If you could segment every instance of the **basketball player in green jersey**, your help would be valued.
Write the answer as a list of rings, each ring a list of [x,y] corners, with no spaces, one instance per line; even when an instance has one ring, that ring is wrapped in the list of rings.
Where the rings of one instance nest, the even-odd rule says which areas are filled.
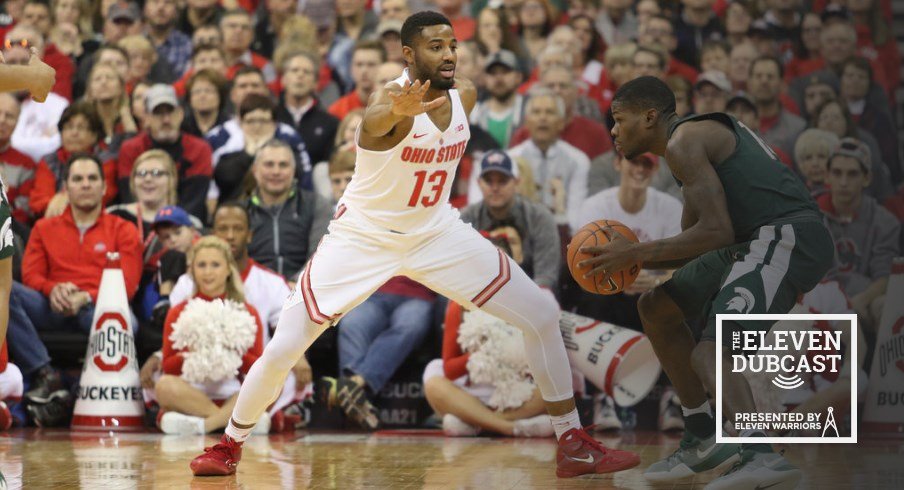
[[[663,156],[683,191],[682,233],[669,238],[636,244],[618,235],[608,245],[583,249],[596,257],[584,261],[588,276],[621,270],[641,260],[645,268],[679,268],[668,282],[644,294],[637,303],[644,328],[682,403],[687,431],[676,453],[652,465],[644,474],[651,481],[670,481],[715,468],[739,454],[740,460],[706,488],[791,488],[801,479],[801,473],[767,444],[714,444],[721,422],[714,420],[706,392],[715,394],[716,355],[730,358],[731,331],[770,329],[769,322],[723,322],[723,346],[715,345],[716,314],[724,313],[788,313],[800,294],[808,292],[822,279],[833,263],[834,245],[820,213],[805,187],[754,132],[726,113],[712,113],[679,119],[675,112],[675,99],[669,87],[655,77],[641,77],[619,87],[611,105],[615,124],[611,132],[617,149],[629,160],[647,151]],[[757,411],[751,391],[742,373],[731,374],[731,362],[723,362],[723,407],[727,415]],[[705,324],[698,344],[684,320],[699,319]],[[762,431],[742,431],[742,437],[766,436]]]

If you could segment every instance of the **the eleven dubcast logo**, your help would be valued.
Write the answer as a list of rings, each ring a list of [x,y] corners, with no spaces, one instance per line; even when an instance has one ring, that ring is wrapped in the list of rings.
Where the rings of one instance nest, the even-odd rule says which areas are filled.
[[[771,378],[771,382],[782,394],[803,387],[815,375],[829,376],[838,375],[842,370],[841,331],[823,330],[782,330],[775,328],[770,332],[756,331],[732,331],[732,373],[754,373]],[[769,412],[737,413],[732,423],[736,431],[754,430],[781,433],[801,431],[816,431],[824,436],[838,437],[838,429],[834,419],[833,408],[829,407],[826,413],[816,412],[803,413],[797,412]]]

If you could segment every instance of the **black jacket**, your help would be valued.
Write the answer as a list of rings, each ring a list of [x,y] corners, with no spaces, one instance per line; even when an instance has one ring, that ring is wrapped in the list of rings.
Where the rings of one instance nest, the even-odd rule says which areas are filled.
[[[315,192],[295,190],[286,202],[280,205],[268,207],[264,206],[256,194],[247,203],[253,240],[249,246],[249,254],[251,258],[287,278],[294,278],[303,267],[325,233],[332,215],[332,205]]]
[[[277,108],[277,120],[293,127],[298,131],[305,143],[312,165],[328,160],[333,150],[334,142],[339,123],[338,119],[324,110],[319,101],[315,101],[314,105],[305,113],[297,124],[285,105],[284,95],[280,95],[280,105]]]

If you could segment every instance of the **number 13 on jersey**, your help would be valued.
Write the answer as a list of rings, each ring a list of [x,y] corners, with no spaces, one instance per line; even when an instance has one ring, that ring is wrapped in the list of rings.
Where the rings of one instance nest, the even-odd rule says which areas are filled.
[[[414,173],[416,180],[415,185],[408,203],[408,207],[415,207],[419,204],[425,207],[432,207],[438,203],[442,193],[447,177],[447,170],[438,170],[431,172],[424,170],[421,170]],[[424,189],[425,183],[430,185],[429,189],[424,194]]]

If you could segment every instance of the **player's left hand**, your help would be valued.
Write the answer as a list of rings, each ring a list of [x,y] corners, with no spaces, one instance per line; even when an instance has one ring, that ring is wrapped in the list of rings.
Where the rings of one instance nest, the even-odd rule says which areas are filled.
[[[582,260],[577,266],[581,268],[591,268],[582,276],[586,278],[600,274],[603,274],[603,282],[608,280],[609,275],[628,268],[639,262],[635,252],[634,243],[616,231],[612,230],[613,236],[609,243],[602,246],[587,246],[581,247],[580,251],[594,256],[593,258]]]

